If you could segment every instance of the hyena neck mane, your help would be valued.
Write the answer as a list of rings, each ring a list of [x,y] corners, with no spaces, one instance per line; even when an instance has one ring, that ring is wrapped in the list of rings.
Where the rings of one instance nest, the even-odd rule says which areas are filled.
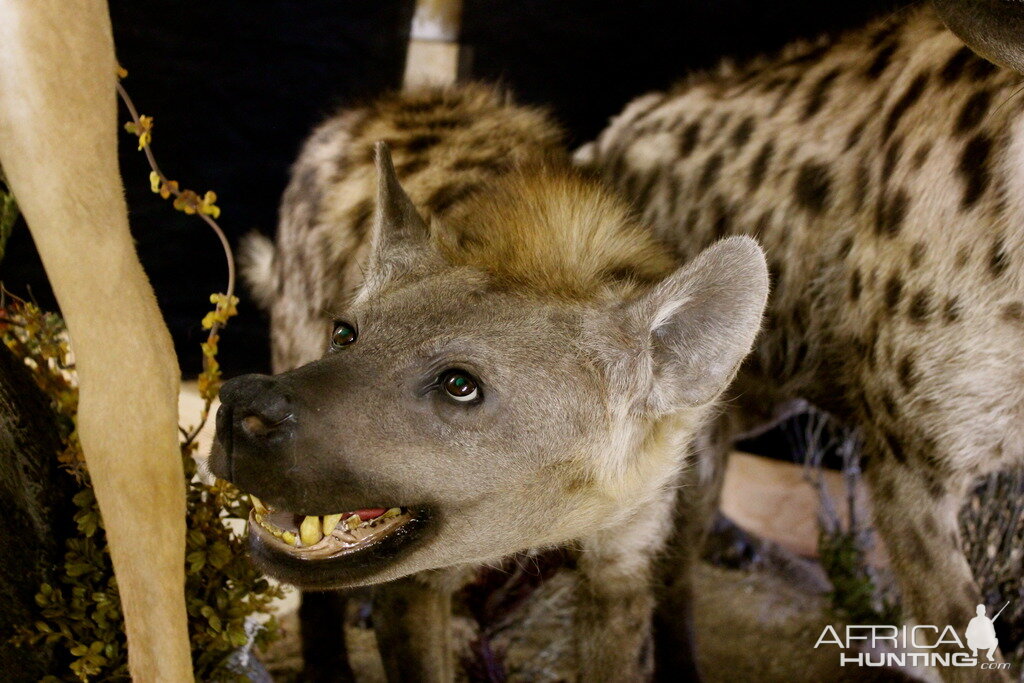
[[[666,277],[678,265],[671,250],[633,220],[626,205],[600,186],[569,169],[548,167],[519,170],[499,179],[454,208],[443,220],[435,221],[432,227],[436,243],[449,264],[480,268],[489,274],[495,286],[568,300],[589,300],[612,290],[652,284]]]
[[[609,287],[657,282],[669,274],[676,264],[671,250],[635,221],[627,205],[616,194],[572,168],[560,144],[563,134],[544,111],[514,104],[509,94],[490,86],[472,83],[453,88],[420,90],[386,96],[374,104],[361,137],[379,136],[393,155],[396,174],[420,213],[427,218],[435,244],[451,264],[477,267],[489,273],[495,286],[571,300],[592,298]]]

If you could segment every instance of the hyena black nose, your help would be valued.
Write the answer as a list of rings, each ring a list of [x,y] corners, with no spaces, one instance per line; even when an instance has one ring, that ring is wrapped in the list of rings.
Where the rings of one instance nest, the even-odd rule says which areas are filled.
[[[220,390],[221,405],[216,418],[216,442],[211,451],[209,462],[210,471],[217,476],[231,481],[246,491],[256,492],[267,501],[277,498],[273,492],[273,482],[268,480],[276,465],[289,457],[294,447],[296,428],[295,405],[284,385],[274,377],[253,374],[243,376],[226,381]]]
[[[278,382],[272,377],[254,374],[241,376],[225,382],[220,391],[222,405],[217,415],[217,432],[222,444],[231,452],[227,440],[249,440],[257,442],[270,438],[293,416],[293,407],[289,398],[282,390]]]

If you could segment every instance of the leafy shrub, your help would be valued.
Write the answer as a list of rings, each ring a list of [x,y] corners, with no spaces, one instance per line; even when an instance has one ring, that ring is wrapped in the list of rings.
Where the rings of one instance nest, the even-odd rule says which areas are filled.
[[[63,322],[59,316],[41,312],[34,304],[13,301],[4,308],[0,331],[4,343],[29,366],[38,385],[47,393],[58,416],[65,450],[57,457],[81,486],[73,498],[77,534],[65,540],[64,566],[55,585],[43,584],[36,596],[40,617],[17,638],[19,644],[55,643],[67,653],[67,669],[49,680],[129,680],[122,612],[102,520],[74,429],[78,391]],[[197,680],[246,680],[226,667],[234,651],[249,645],[264,646],[277,636],[277,623],[272,615],[261,629],[253,631],[251,616],[267,612],[270,602],[281,595],[281,588],[269,584],[245,558],[245,537],[232,529],[229,519],[246,519],[250,509],[248,498],[222,480],[209,486],[195,477],[194,441],[182,442],[187,504],[186,577],[185,591],[189,633]]]

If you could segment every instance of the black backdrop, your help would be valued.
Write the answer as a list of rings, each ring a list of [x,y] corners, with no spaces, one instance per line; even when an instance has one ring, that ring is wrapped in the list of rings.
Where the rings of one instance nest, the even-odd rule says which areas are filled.
[[[186,0],[110,0],[119,60],[130,73],[125,83],[141,112],[155,117],[153,148],[164,172],[190,189],[218,191],[222,224],[233,242],[252,229],[273,233],[277,203],[301,140],[311,127],[338,106],[360,101],[399,84],[412,9],[410,0]],[[773,50],[793,38],[839,30],[892,10],[899,0],[862,0],[850,3],[823,3],[817,0],[622,1],[540,0],[466,0],[463,42],[473,48],[473,78],[499,80],[514,89],[522,100],[550,106],[578,144],[592,137],[632,96],[667,85],[689,71],[711,65],[723,55],[742,57]],[[196,374],[200,364],[201,318],[209,306],[207,294],[224,288],[225,268],[218,241],[201,221],[178,213],[149,191],[148,167],[127,134],[120,153],[133,231],[143,263],[153,282],[186,375]],[[226,375],[268,369],[266,320],[243,298],[239,316],[224,332],[222,362]],[[56,307],[26,229],[18,225],[0,267],[0,278],[14,294],[33,296],[45,307]]]

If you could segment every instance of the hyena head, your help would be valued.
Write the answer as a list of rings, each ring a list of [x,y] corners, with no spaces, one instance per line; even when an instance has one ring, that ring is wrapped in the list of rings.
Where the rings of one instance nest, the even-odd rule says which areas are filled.
[[[277,376],[244,376],[224,384],[211,468],[261,500],[250,521],[252,553],[265,572],[306,587],[340,587],[391,580],[420,570],[487,561],[529,548],[567,542],[629,519],[668,487],[685,460],[685,445],[706,410],[722,391],[753,343],[767,295],[767,273],[761,248],[747,237],[722,241],[680,269],[646,232],[631,223],[626,209],[588,181],[548,171],[509,180],[467,202],[461,215],[427,226],[398,182],[386,148],[377,148],[377,206],[362,290],[338,319],[324,358]]]

